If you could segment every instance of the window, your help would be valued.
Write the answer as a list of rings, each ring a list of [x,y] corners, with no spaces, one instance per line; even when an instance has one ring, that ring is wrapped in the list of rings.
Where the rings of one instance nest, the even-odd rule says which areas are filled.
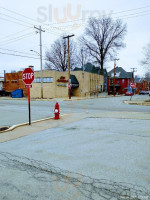
[[[35,78],[34,81],[34,83],[40,83],[41,81],[41,79],[39,78]]]
[[[51,77],[44,77],[43,79],[43,83],[52,83],[53,82],[53,78]]]
[[[43,77],[43,83],[52,83],[53,82],[53,78],[51,77]],[[41,83],[41,78],[35,78],[34,81],[34,83]]]
[[[111,79],[110,82],[110,84],[113,84],[114,80]]]
[[[125,79],[122,79],[122,83],[125,83]]]
[[[119,83],[119,78],[117,81],[118,85]]]
[[[17,80],[12,80],[11,83],[17,83]]]

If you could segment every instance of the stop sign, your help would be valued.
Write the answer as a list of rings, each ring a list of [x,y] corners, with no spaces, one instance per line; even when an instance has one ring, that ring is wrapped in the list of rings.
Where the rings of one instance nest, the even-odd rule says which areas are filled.
[[[136,84],[134,83],[130,83],[130,87],[133,89],[137,88],[136,87]]]
[[[34,71],[30,68],[26,68],[22,74],[22,78],[23,82],[27,85],[29,85],[33,82],[34,78]]]

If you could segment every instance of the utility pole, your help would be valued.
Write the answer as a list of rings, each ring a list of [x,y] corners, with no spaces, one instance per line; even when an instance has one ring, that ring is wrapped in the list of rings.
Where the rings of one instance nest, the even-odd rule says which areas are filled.
[[[116,61],[120,60],[118,59],[114,59],[114,76],[113,87],[113,91],[114,97],[116,93],[115,88],[115,73]]]
[[[133,73],[133,84],[134,82],[134,72],[137,72],[137,68],[131,68],[131,69]]]
[[[82,69],[84,73],[84,60],[83,53],[83,49],[81,49],[82,62]]]
[[[40,34],[40,58],[41,72],[41,99],[43,99],[43,72],[42,59],[42,32],[46,32],[43,30],[42,29],[40,25],[39,28],[35,26],[33,27],[38,30]]]
[[[137,68],[131,68],[131,69],[133,73],[133,84],[135,80],[134,79],[134,72],[137,72]],[[135,94],[135,89],[132,89],[133,94]],[[132,99],[132,95],[131,97],[130,101]]]
[[[76,36],[74,35],[69,35],[65,37],[62,38],[64,39],[68,39],[68,77],[70,86],[68,86],[68,94],[70,100],[71,98],[71,86],[70,73],[70,45],[69,41],[70,37]]]

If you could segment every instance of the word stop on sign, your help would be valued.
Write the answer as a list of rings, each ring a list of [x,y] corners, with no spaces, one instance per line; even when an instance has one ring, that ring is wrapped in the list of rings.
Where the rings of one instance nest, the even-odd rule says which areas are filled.
[[[32,79],[34,77],[34,73],[27,73],[23,74],[23,79]]]

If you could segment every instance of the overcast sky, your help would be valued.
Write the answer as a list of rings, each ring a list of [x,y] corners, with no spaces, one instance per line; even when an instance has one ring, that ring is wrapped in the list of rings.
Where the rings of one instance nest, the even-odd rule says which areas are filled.
[[[36,70],[40,70],[40,61],[37,54],[29,51],[32,50],[39,52],[39,35],[34,28],[34,25],[42,25],[42,28],[47,32],[42,33],[43,47],[43,58],[45,55],[45,51],[50,48],[50,46],[58,37],[64,33],[71,34],[69,33],[74,33],[76,38],[83,33],[86,20],[81,20],[79,19],[87,18],[91,16],[99,16],[103,14],[111,15],[113,17],[118,17],[123,19],[124,23],[127,23],[128,30],[126,38],[125,37],[126,48],[121,50],[118,54],[118,58],[120,59],[117,64],[120,68],[121,67],[130,72],[133,67],[137,68],[137,74],[141,75],[145,72],[138,62],[143,58],[142,49],[147,43],[150,43],[150,4],[149,0],[104,0],[106,1],[96,0],[80,1],[82,0],[70,1],[58,0],[52,1],[42,0],[12,0],[0,0],[0,23],[1,27],[0,38],[0,77],[4,71],[9,72],[12,70],[19,70],[30,65],[34,65]],[[113,62],[109,62],[107,65],[108,71],[113,67]],[[8,54],[12,54],[33,57],[33,58],[20,57],[12,55],[5,55]]]

